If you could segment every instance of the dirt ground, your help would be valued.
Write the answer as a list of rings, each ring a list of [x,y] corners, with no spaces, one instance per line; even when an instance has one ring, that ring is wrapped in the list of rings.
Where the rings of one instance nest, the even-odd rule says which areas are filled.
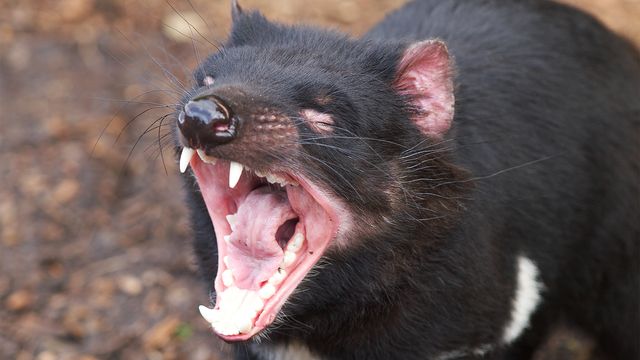
[[[170,137],[172,107],[189,83],[188,72],[212,47],[211,43],[223,39],[229,28],[229,1],[211,0],[56,0],[0,0],[0,359],[224,359],[224,348],[209,332],[195,307],[208,299],[203,286],[198,282],[189,246],[190,234]],[[384,12],[399,6],[403,0],[327,0],[310,3],[302,0],[240,0],[245,8],[260,8],[269,18],[290,22],[307,21],[358,34],[381,18]],[[640,0],[569,0],[598,15],[614,29],[640,41]],[[590,359],[590,342],[570,331],[562,331],[552,339],[540,359]],[[197,27],[198,31],[189,28],[185,20]]]

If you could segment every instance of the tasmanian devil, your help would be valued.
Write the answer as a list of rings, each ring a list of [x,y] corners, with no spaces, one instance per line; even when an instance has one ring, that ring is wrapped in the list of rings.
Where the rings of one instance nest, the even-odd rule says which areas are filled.
[[[210,288],[211,307],[199,308],[218,336],[236,345],[238,359],[528,359],[556,323],[561,322],[590,332],[605,356],[616,359],[640,359],[640,55],[628,42],[606,30],[597,20],[575,9],[544,0],[424,0],[407,3],[359,39],[313,27],[276,24],[233,3],[233,28],[227,41],[195,70],[195,86],[177,110],[176,140],[185,177],[199,265]]]

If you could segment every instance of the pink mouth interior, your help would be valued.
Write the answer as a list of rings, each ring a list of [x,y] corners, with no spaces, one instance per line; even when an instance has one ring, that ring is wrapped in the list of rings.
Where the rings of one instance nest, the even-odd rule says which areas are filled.
[[[305,179],[287,174],[278,175],[300,185],[273,185],[245,169],[237,185],[233,189],[228,186],[229,162],[219,160],[215,165],[204,163],[198,156],[194,156],[190,163],[194,172],[215,229],[219,258],[217,273],[214,286],[217,294],[214,310],[218,322],[212,322],[213,329],[220,336],[229,341],[245,340],[259,332],[273,322],[279,310],[304,277],[317,262],[336,234],[338,226],[334,210],[326,196]],[[304,235],[304,240],[298,248],[292,244],[294,237]]]

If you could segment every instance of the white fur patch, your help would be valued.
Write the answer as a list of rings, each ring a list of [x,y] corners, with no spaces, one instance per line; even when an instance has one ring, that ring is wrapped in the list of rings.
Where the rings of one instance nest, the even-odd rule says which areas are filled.
[[[461,349],[449,351],[441,354],[437,356],[434,360],[453,360],[461,358],[465,356],[472,355],[480,357],[484,355],[493,349],[493,346],[490,344],[486,344],[474,349]]]
[[[513,302],[510,321],[506,327],[503,334],[503,342],[507,344],[515,340],[528,327],[531,316],[541,301],[541,293],[543,286],[539,281],[538,277],[539,271],[535,264],[529,259],[523,256],[518,257],[517,272],[517,288]]]

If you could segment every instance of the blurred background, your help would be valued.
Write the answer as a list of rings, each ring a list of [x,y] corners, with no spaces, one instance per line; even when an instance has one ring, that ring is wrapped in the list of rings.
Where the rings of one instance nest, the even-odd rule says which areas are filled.
[[[198,282],[190,247],[190,233],[170,136],[173,106],[190,83],[189,71],[227,35],[230,23],[230,0],[0,0],[0,359],[225,359],[224,346],[215,340],[197,313],[197,305],[208,301],[204,286]],[[270,18],[288,23],[309,22],[360,34],[390,10],[403,4],[403,0],[326,0],[312,3],[301,0],[240,0],[242,7],[259,9]],[[609,27],[640,44],[640,0],[566,0],[599,16]],[[570,330],[560,329],[538,356],[542,359],[591,359],[591,341]]]

